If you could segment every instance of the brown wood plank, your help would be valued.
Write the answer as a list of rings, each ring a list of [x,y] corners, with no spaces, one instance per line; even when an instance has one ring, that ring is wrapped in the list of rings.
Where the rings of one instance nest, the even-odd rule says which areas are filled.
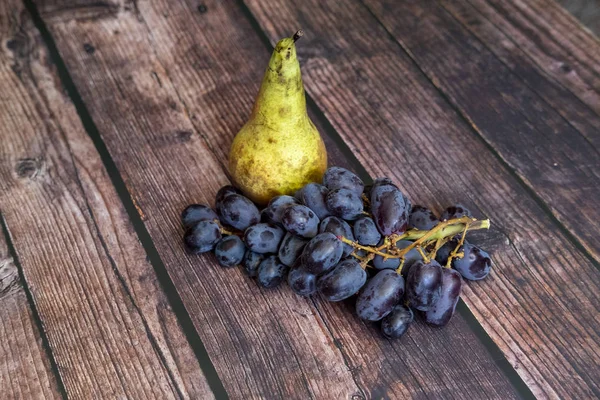
[[[536,99],[536,103],[540,102],[538,97],[548,104],[541,107],[546,110],[549,104],[561,116],[584,136],[596,149],[600,149],[600,116],[576,95],[577,91],[564,85],[555,76],[556,69],[546,64],[539,64],[524,50],[514,40],[516,26],[502,26],[509,31],[505,32],[475,6],[467,1],[451,2],[439,2],[448,12],[474,36],[481,42],[472,45],[473,49],[484,53],[484,57],[479,54],[478,59],[496,57],[495,65],[500,61],[504,64],[502,70],[508,69],[513,74],[511,82],[517,77],[522,81],[520,86],[527,86],[529,90],[525,93]],[[563,74],[570,74],[570,67],[563,66]],[[478,42],[470,38],[469,43]]]
[[[195,356],[163,292],[127,217],[125,211],[93,145],[83,128],[73,105],[63,91],[42,40],[19,0],[0,4],[0,43],[7,43],[0,53],[0,161],[0,206],[13,242],[67,394],[71,398],[206,398],[212,395]],[[22,310],[24,323],[28,314]],[[24,302],[24,296],[13,297]]]
[[[504,36],[503,40],[485,41],[497,54],[510,53],[521,51],[539,71],[571,92],[598,114],[600,114],[600,43],[598,38],[590,32],[582,28],[581,23],[568,13],[555,0],[467,0],[479,13],[478,19],[485,18]],[[446,1],[444,5],[451,6],[455,2]]]
[[[9,252],[8,245],[4,234],[0,231],[0,383],[3,399],[58,399],[62,397],[59,391],[56,377],[51,368],[51,364],[42,342],[42,338],[38,328],[15,263]]]
[[[380,1],[366,0],[367,5],[411,56],[437,88],[446,95],[464,117],[517,173],[549,206],[558,219],[573,233],[596,259],[600,262],[600,243],[596,240],[600,227],[600,181],[600,116],[590,113],[584,119],[580,114],[589,110],[582,103],[570,116],[573,121],[577,121],[587,135],[583,134],[564,118],[445,10],[434,1],[411,2]],[[555,91],[557,101],[576,104]],[[529,77],[538,72],[531,68]],[[551,87],[551,82],[546,82],[545,87]]]
[[[372,175],[393,177],[416,203],[431,204],[438,210],[455,201],[463,202],[479,214],[490,216],[493,227],[482,245],[493,251],[495,269],[485,281],[467,284],[463,297],[470,309],[534,393],[540,397],[591,398],[600,395],[598,312],[600,301],[600,271],[569,242],[548,216],[488,150],[486,146],[442,97],[366,8],[354,1],[293,3],[282,0],[265,4],[257,0],[246,0],[249,7],[273,42],[293,26],[303,26],[306,41],[300,49],[306,86],[309,93],[351,148],[358,149],[356,156]]]
[[[592,32],[597,36],[600,35],[600,0],[557,0],[557,2],[576,18]]]
[[[359,398],[442,396],[446,397],[515,398],[516,394],[494,360],[460,316],[443,334],[423,326],[416,326],[406,342],[393,343],[382,339],[374,327],[360,323],[345,306],[308,301],[292,294],[286,287],[273,291],[260,290],[239,271],[221,270],[209,256],[191,257],[185,255],[180,244],[179,210],[187,203],[195,201],[212,203],[215,191],[227,181],[223,169],[232,137],[247,118],[269,55],[267,50],[235,2],[207,3],[198,9],[195,2],[159,2],[139,1],[134,11],[123,5],[115,5],[116,12],[109,17],[89,18],[94,7],[79,9],[77,14],[61,10],[60,5],[40,3],[43,15],[98,128],[136,201],[159,251],[227,390],[232,397]],[[334,163],[344,163],[333,143],[327,142]]]

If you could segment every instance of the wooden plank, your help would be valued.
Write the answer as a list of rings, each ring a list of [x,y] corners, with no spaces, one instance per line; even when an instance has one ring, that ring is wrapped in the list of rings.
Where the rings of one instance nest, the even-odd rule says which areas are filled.
[[[393,177],[416,203],[433,205],[436,210],[457,201],[463,202],[477,214],[490,216],[493,227],[482,244],[492,251],[495,264],[492,274],[486,280],[466,285],[463,298],[476,317],[534,393],[539,397],[590,398],[600,395],[598,312],[600,301],[600,272],[593,263],[573,246],[536,202],[498,161],[442,97],[366,8],[353,1],[326,2],[307,1],[300,4],[281,0],[268,4],[255,0],[247,0],[248,7],[273,42],[292,26],[303,26],[306,42],[299,49],[308,92],[351,148],[361,150],[355,154],[371,175]]]
[[[556,68],[549,64],[539,64],[514,39],[520,32],[513,32],[519,27],[512,25],[496,25],[493,15],[486,16],[477,6],[465,1],[459,2],[440,2],[442,6],[480,42],[472,38],[468,42],[475,43],[472,49],[484,53],[486,58],[495,56],[498,60],[493,63],[503,62],[502,71],[508,70],[513,74],[507,73],[513,82],[517,76],[521,81],[521,86],[526,86],[527,93],[536,92],[528,97],[534,98],[538,104],[541,99],[548,104],[541,107],[547,109],[549,105],[570,124],[580,132],[595,149],[600,149],[600,116],[579,98],[576,89],[563,84],[558,78],[565,74],[569,74],[571,67],[563,65],[560,76],[556,77]]]
[[[0,231],[0,384],[2,388],[2,398],[9,399],[61,399],[56,377],[51,368],[51,363],[43,345],[42,339],[16,266],[9,252],[8,245],[4,234]]]
[[[596,0],[557,0],[557,2],[589,29],[597,36],[600,36],[600,1]]]
[[[434,1],[414,2],[384,2],[368,0],[367,5],[411,56],[437,88],[446,95],[464,117],[517,173],[549,206],[558,219],[570,230],[596,259],[600,262],[600,244],[596,238],[600,228],[600,196],[600,116],[591,113],[584,119],[580,116],[589,109],[582,104],[570,113],[570,118],[584,128],[581,132],[534,91],[476,38]],[[576,105],[555,91],[557,101]],[[537,70],[531,69],[528,76],[536,76]],[[551,87],[551,82],[546,82],[545,87]]]
[[[598,114],[600,114],[600,47],[598,38],[582,27],[580,22],[567,12],[555,0],[513,0],[509,1],[497,0],[467,0],[479,13],[478,19],[487,19],[496,29],[502,32],[503,40],[485,42],[498,54],[511,53],[520,50],[539,71],[571,92]],[[453,2],[445,1],[445,6],[451,6]]]
[[[1,43],[8,43],[0,55],[0,121],[0,206],[13,242],[67,394],[71,398],[178,398],[183,397],[208,398],[212,395],[195,356],[172,310],[111,182],[93,145],[83,128],[73,105],[63,91],[42,41],[19,0],[0,4]]]
[[[458,397],[515,398],[516,394],[494,360],[460,317],[442,334],[423,326],[416,326],[409,336],[409,345],[384,341],[374,327],[360,323],[345,306],[308,301],[293,295],[286,287],[273,291],[260,290],[239,271],[223,271],[209,256],[189,257],[184,255],[180,243],[181,230],[177,221],[178,211],[190,201],[211,202],[218,187],[227,182],[223,169],[232,137],[247,118],[268,58],[268,52],[235,2],[212,3],[200,8],[193,2],[157,2],[139,1],[133,13],[120,4],[112,17],[89,18],[91,7],[79,10],[85,18],[71,12],[61,12],[56,3],[46,9],[42,2],[42,12],[86,104],[144,217],[150,233],[231,397],[360,398],[445,396]],[[333,142],[329,141],[328,147],[335,163],[343,163]],[[184,141],[176,140],[178,132],[189,132]],[[92,54],[85,54],[83,43],[95,49]],[[132,151],[142,152],[145,158],[131,157]]]

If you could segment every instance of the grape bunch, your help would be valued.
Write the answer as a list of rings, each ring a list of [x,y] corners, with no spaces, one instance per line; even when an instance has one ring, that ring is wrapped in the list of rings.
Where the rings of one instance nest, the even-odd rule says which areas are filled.
[[[492,263],[488,253],[464,239],[469,230],[489,228],[489,220],[475,220],[467,208],[459,204],[448,207],[438,218],[431,209],[412,203],[389,178],[379,178],[367,187],[357,175],[342,167],[331,167],[326,171],[322,183],[309,183],[292,195],[275,196],[262,211],[233,186],[224,186],[217,192],[214,210],[205,205],[191,204],[182,211],[181,218],[185,230],[184,243],[189,253],[198,254],[212,251],[221,267],[230,268],[240,265],[248,276],[255,279],[260,286],[267,288],[276,287],[285,281],[296,294],[303,296],[318,295],[331,303],[353,298],[357,316],[366,321],[379,322],[383,336],[396,339],[404,334],[417,316],[433,326],[445,326],[453,315],[463,287],[463,280],[481,280],[490,273]]]

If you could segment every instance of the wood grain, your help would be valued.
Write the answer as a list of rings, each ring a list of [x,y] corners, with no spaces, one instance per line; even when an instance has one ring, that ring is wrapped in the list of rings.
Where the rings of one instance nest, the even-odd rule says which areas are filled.
[[[63,90],[41,39],[19,2],[14,1],[0,5],[1,34],[0,43],[7,43],[0,53],[0,121],[0,206],[13,242],[67,394],[71,398],[208,398],[212,396],[197,360],[182,331],[139,242],[93,144],[83,129],[77,113]]]
[[[493,228],[481,244],[492,251],[495,265],[492,275],[483,281],[467,284],[463,297],[468,306],[536,396],[554,398],[591,398],[600,395],[598,362],[600,337],[595,327],[598,322],[600,271],[569,242],[548,216],[504,167],[420,71],[366,8],[353,1],[327,2],[307,1],[300,4],[280,0],[269,5],[253,0],[245,2],[273,42],[292,26],[302,26],[306,32],[299,53],[303,60],[303,72],[308,92],[351,148],[361,150],[355,154],[371,175],[393,177],[416,203],[431,205],[437,210],[458,201],[491,218]]]
[[[60,399],[61,395],[59,391],[56,378],[51,368],[51,363],[43,346],[42,339],[15,264],[10,254],[5,236],[0,231],[0,384],[2,388],[2,399]]]
[[[509,1],[495,0],[467,0],[479,13],[477,19],[486,18],[496,29],[502,32],[503,40],[485,41],[500,57],[504,53],[513,53],[515,48],[522,52],[529,59],[528,63],[537,67],[538,71],[571,92],[598,114],[600,114],[600,48],[599,39],[590,32],[582,28],[581,24],[554,0],[513,0]],[[451,6],[453,2],[445,1],[445,6]]]
[[[439,90],[446,95],[464,117],[489,144],[548,205],[559,220],[570,230],[596,259],[600,262],[600,243],[596,240],[600,229],[600,186],[600,116],[590,113],[582,118],[588,109],[583,103],[575,110],[570,110],[570,119],[579,123],[581,131],[562,116],[447,12],[434,1],[404,2],[367,0],[366,4],[381,21]],[[562,103],[575,106],[576,102],[556,90],[551,97]],[[533,67],[527,75],[543,79]],[[547,81],[541,86],[552,87],[552,82]],[[520,68],[525,69],[527,65],[521,64]]]
[[[597,36],[600,36],[600,1],[596,0],[557,0],[557,2],[589,29]]]
[[[285,287],[271,291],[259,289],[238,270],[221,270],[210,256],[190,257],[185,255],[180,244],[179,210],[192,201],[212,203],[216,190],[227,181],[223,167],[232,138],[248,116],[269,55],[267,50],[235,2],[207,2],[200,8],[193,2],[139,1],[134,11],[125,4],[112,5],[119,10],[111,17],[89,18],[89,9],[82,9],[83,17],[61,10],[54,1],[47,14],[44,2],[39,4],[60,51],[86,104],[142,215],[160,254],[231,397],[319,398],[454,397],[515,398],[516,394],[494,360],[460,317],[443,334],[422,326],[416,327],[406,342],[392,343],[382,339],[375,327],[360,323],[346,305],[334,305],[298,298]],[[337,163],[342,162],[333,143],[329,141],[330,154]]]
[[[529,94],[539,103],[540,99],[547,103],[543,108],[551,107],[570,124],[596,149],[600,149],[600,116],[577,96],[578,89],[564,84],[557,78],[556,69],[551,65],[538,63],[513,39],[520,34],[513,31],[519,26],[496,25],[491,15],[487,17],[474,5],[466,1],[454,2],[443,1],[439,3],[445,10],[474,37],[469,39],[468,43],[476,43],[464,47],[484,54],[478,56],[478,59],[498,58],[493,63],[503,62],[502,71],[510,70],[507,75],[512,76],[511,81],[520,80],[520,85],[526,87],[524,95]],[[571,74],[571,67],[565,64],[558,70],[564,74]],[[540,37],[545,38],[545,34]]]

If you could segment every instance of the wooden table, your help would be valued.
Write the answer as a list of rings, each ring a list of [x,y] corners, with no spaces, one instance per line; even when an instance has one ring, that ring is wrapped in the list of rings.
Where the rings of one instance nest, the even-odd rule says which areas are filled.
[[[236,398],[360,399],[405,398],[508,399],[522,397],[590,399],[600,395],[600,42],[552,0],[471,0],[449,1],[345,0],[336,1],[180,0],[3,0],[0,9],[0,398],[11,398]],[[492,220],[492,229],[479,242],[493,253],[495,266],[488,280],[467,283],[456,317],[441,331],[417,322],[400,341],[383,340],[376,327],[356,319],[349,305],[297,297],[286,287],[264,291],[238,270],[222,270],[211,256],[189,256],[182,250],[179,212],[188,202],[211,203],[218,188],[229,182],[225,165],[231,139],[247,118],[273,43],[302,26],[306,33],[298,47],[311,114],[327,144],[331,164],[352,168],[366,180],[389,175],[414,201],[440,210],[457,201]]]

